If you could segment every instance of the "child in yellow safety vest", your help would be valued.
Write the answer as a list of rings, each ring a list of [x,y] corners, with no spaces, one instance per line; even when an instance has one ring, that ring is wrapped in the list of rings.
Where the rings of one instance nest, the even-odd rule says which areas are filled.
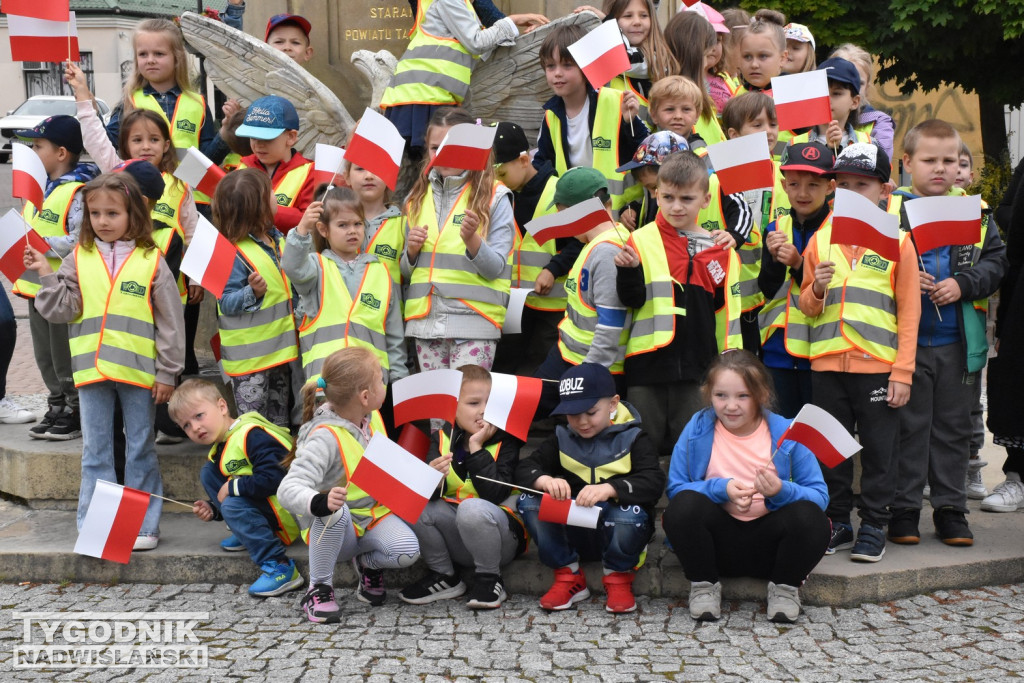
[[[401,262],[403,281],[408,283],[405,294],[406,335],[414,340],[420,371],[458,367],[469,362],[491,369],[509,299],[511,267],[509,259],[514,243],[514,221],[509,189],[495,180],[492,164],[482,171],[466,171],[456,168],[435,167],[425,171],[448,131],[455,124],[476,122],[464,109],[442,108],[436,111],[426,134],[428,154],[406,204],[409,229]]]
[[[402,600],[411,604],[426,604],[463,595],[468,590],[455,565],[475,568],[467,607],[474,609],[493,609],[499,607],[507,596],[500,570],[526,549],[525,527],[515,510],[516,490],[511,487],[522,441],[484,421],[483,417],[492,385],[490,372],[470,363],[459,368],[463,375],[454,425],[432,435],[427,463],[445,475],[444,485],[436,490],[413,529],[419,541],[421,555],[430,572],[423,578],[403,588],[400,594]]]
[[[362,251],[377,258],[388,270],[395,285],[400,285],[402,281],[400,258],[404,248],[407,228],[407,221],[399,207],[391,202],[390,192],[382,180],[369,170],[346,162],[344,176],[344,180],[357,196],[366,225]]]
[[[232,534],[219,544],[227,552],[247,551],[260,571],[260,576],[249,588],[249,594],[259,597],[277,596],[301,587],[304,582],[293,561],[286,556],[285,547],[300,536],[297,521],[277,502],[276,491],[286,472],[280,464],[290,451],[292,441],[287,429],[273,425],[256,413],[247,413],[237,417],[232,416],[227,403],[214,383],[199,379],[189,379],[176,389],[168,405],[171,416],[193,442],[210,447],[208,461],[200,472],[200,480],[210,500],[196,500],[193,505],[193,514],[203,521],[224,520]]]
[[[861,103],[861,78],[855,66],[850,62],[839,57],[831,57],[820,65],[817,69],[827,71],[831,113],[832,120],[827,124],[820,124],[791,138],[790,144],[797,144],[803,142],[822,142],[837,151],[856,142],[872,142],[870,135],[858,130],[858,114]]]
[[[308,621],[319,623],[337,623],[342,615],[332,588],[336,562],[353,560],[359,575],[357,599],[377,607],[385,602],[383,569],[410,567],[419,558],[419,546],[415,535],[405,522],[349,480],[372,436],[384,432],[378,411],[385,396],[385,376],[374,351],[360,347],[349,347],[333,352],[324,362],[320,378],[303,386],[303,423],[291,454],[284,463],[288,470],[276,493],[284,507],[300,518],[309,531],[310,586],[301,604]],[[318,393],[327,401],[316,408]]]
[[[282,234],[274,227],[272,190],[267,174],[257,169],[241,169],[228,175],[218,184],[212,203],[214,223],[222,234],[239,249],[218,305],[218,318],[222,369],[229,377],[239,412],[258,412],[274,424],[286,427],[289,423],[289,399],[291,395],[291,364],[299,358],[292,297],[292,286],[281,266]]]
[[[41,286],[35,301],[39,313],[53,324],[68,323],[75,384],[80,394],[83,438],[82,473],[77,522],[81,529],[97,480],[116,481],[112,440],[115,428],[127,433],[124,485],[153,494],[134,548],[141,551],[157,547],[163,490],[154,443],[154,405],[168,402],[177,376],[183,370],[184,322],[176,283],[152,239],[150,211],[136,181],[126,173],[101,175],[82,189],[86,208],[78,245],[55,273],[43,254],[27,246],[24,266],[40,274]],[[121,403],[124,424],[113,424],[115,396]]]
[[[23,209],[22,216],[51,247],[48,253],[51,269],[59,269],[62,259],[74,250],[84,215],[81,188],[99,173],[95,164],[78,163],[84,147],[79,122],[72,116],[59,115],[49,117],[31,130],[17,131],[17,136],[31,141],[32,147],[41,160],[47,175],[43,206],[35,207],[29,202]],[[52,324],[37,312],[35,298],[40,285],[35,271],[27,271],[13,284],[13,293],[27,300],[34,357],[48,393],[48,410],[40,422],[29,429],[29,436],[36,439],[68,440],[80,437],[79,397],[72,381],[72,369],[67,326],[63,324]]]

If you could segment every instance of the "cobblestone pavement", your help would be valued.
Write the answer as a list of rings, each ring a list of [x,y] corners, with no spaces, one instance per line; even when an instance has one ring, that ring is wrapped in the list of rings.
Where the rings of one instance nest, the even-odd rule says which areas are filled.
[[[204,584],[180,586],[8,585],[0,585],[0,679],[65,680],[222,680],[463,681],[482,679],[501,681],[537,681],[557,678],[575,681],[748,680],[1006,680],[1024,673],[1024,585],[938,593],[853,609],[809,608],[796,625],[777,625],[766,621],[761,603],[737,602],[729,604],[720,622],[698,625],[689,617],[685,602],[640,598],[636,614],[608,615],[598,597],[582,604],[579,610],[549,614],[538,608],[534,597],[514,596],[498,611],[473,613],[456,600],[420,607],[398,604],[393,594],[382,608],[371,608],[338,591],[346,615],[339,625],[311,625],[298,612],[299,593],[260,601],[249,597],[241,587]],[[13,620],[12,612],[45,609],[68,611],[209,612],[210,618],[195,630],[200,642],[208,646],[208,670],[156,669],[84,669],[62,672],[13,669],[13,648],[22,641],[22,624]]]

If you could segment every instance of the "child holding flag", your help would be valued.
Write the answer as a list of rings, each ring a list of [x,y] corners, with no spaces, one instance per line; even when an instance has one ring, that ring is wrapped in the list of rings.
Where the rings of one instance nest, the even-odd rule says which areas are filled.
[[[385,380],[380,363],[373,351],[360,347],[348,347],[334,352],[324,361],[320,378],[303,386],[303,423],[291,453],[283,464],[288,470],[278,489],[278,497],[284,507],[307,522],[313,516],[309,529],[310,586],[301,604],[309,621],[316,623],[338,623],[341,611],[334,596],[333,579],[335,563],[352,559],[359,574],[358,599],[376,607],[385,602],[383,568],[410,567],[419,557],[418,543],[414,534],[403,521],[348,480],[357,466],[372,435],[384,430],[378,411],[385,397]],[[316,408],[318,394],[322,394],[327,402]]]
[[[697,620],[717,620],[721,613],[721,576],[752,576],[769,579],[767,615],[772,622],[795,622],[800,612],[799,587],[823,556],[829,540],[829,523],[824,511],[829,496],[816,457],[804,445],[784,439],[791,421],[770,411],[774,399],[770,377],[764,366],[747,350],[720,354],[711,364],[701,390],[707,407],[693,417],[676,443],[670,464],[667,491],[670,500],[663,519],[664,529],[691,585],[689,603],[690,615]]]
[[[642,429],[636,410],[620,399],[609,369],[594,363],[582,363],[565,371],[559,383],[560,402],[552,413],[566,416],[568,426],[558,425],[554,434],[516,468],[515,481],[521,486],[537,489],[559,501],[573,498],[577,506],[602,508],[595,530],[540,520],[542,499],[533,493],[522,493],[517,506],[531,537],[536,541],[541,562],[555,570],[554,584],[539,601],[543,610],[563,610],[591,596],[579,560],[601,560],[604,570],[603,584],[607,593],[606,610],[614,613],[633,612],[636,608],[632,587],[635,571],[644,563],[646,547],[654,531],[654,508],[664,489],[665,479],[654,444]]]

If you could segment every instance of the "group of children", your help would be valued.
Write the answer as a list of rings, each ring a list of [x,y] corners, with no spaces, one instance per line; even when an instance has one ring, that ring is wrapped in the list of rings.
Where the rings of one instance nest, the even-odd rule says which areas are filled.
[[[974,542],[965,518],[972,405],[985,357],[985,310],[1006,266],[1003,245],[986,211],[980,243],[916,253],[903,204],[918,197],[954,194],[963,145],[951,125],[931,119],[910,130],[902,146],[912,185],[892,191],[884,119],[865,102],[872,62],[853,45],[827,62],[833,121],[806,131],[779,131],[769,84],[773,75],[815,68],[814,36],[772,11],[680,12],[661,33],[651,0],[608,0],[600,13],[620,23],[632,68],[608,87],[593,90],[567,48],[583,35],[573,25],[551,29],[540,48],[540,61],[551,92],[536,148],[516,123],[498,122],[491,166],[474,171],[431,165],[450,127],[479,121],[461,107],[473,60],[546,20],[533,14],[498,18],[486,29],[476,4],[461,0],[419,0],[411,42],[380,105],[422,160],[412,190],[399,206],[376,175],[350,163],[332,186],[314,187],[311,163],[294,150],[301,121],[287,99],[270,94],[241,111],[229,101],[219,134],[203,98],[190,87],[180,30],[165,20],[143,21],[135,35],[136,68],[105,137],[80,69],[67,66],[82,120],[55,116],[27,132],[51,179],[43,208],[25,214],[52,249],[46,255],[26,247],[26,274],[14,291],[29,299],[35,354],[50,393],[50,410],[32,432],[39,438],[84,438],[79,526],[98,478],[116,479],[113,410],[124,415],[125,485],[161,493],[153,436],[160,403],[189,438],[211,449],[199,479],[210,498],[193,506],[200,520],[224,519],[231,531],[221,548],[247,552],[260,570],[252,595],[276,596],[305,584],[284,546],[301,537],[310,544],[310,577],[302,608],[311,622],[339,621],[332,576],[338,560],[352,560],[359,575],[358,598],[376,606],[385,600],[383,569],[408,567],[422,557],[429,573],[399,592],[412,605],[463,596],[472,609],[496,608],[507,597],[501,570],[533,541],[555,580],[539,603],[547,610],[567,609],[590,594],[580,561],[600,558],[608,612],[634,611],[633,581],[655,530],[655,506],[667,489],[665,532],[691,583],[690,614],[701,620],[720,616],[720,576],[750,574],[767,578],[769,618],[793,622],[800,612],[798,588],[824,554],[852,547],[853,560],[878,561],[887,541],[916,544],[924,489],[929,486],[936,532],[950,546]],[[419,520],[410,526],[349,480],[371,436],[392,431],[390,385],[412,370],[459,369],[464,375],[455,423],[432,430],[428,463],[445,477]],[[175,387],[189,368],[200,289],[177,270],[200,213],[239,249],[218,307],[221,363],[238,416],[214,383],[193,379]],[[493,369],[547,379],[538,418],[565,415],[552,436],[521,458],[522,442],[483,421]],[[813,402],[835,416],[862,444],[858,532],[852,530],[853,463],[821,469],[807,448],[778,439],[802,405]],[[902,219],[899,262],[854,245],[831,244],[831,196],[837,186],[860,194]],[[773,189],[725,194],[707,157],[706,144],[763,131],[778,158]],[[580,236],[539,243],[522,229],[527,221],[598,198],[608,216]],[[232,169],[208,198],[172,176],[178,153],[192,146]],[[266,40],[300,62],[310,58],[308,20],[280,14],[268,22]],[[601,512],[594,530],[542,521],[542,495]],[[512,287],[530,288],[520,338],[501,334]],[[157,547],[161,501],[154,496],[135,549]],[[103,171],[77,163],[84,148]],[[475,569],[468,589],[458,570]],[[667,484],[659,454],[669,454]]]

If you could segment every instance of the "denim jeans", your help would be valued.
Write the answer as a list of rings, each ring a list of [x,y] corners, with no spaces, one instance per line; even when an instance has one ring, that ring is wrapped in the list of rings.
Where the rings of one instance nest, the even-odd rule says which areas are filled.
[[[125,430],[126,440],[125,486],[163,496],[162,482],[155,449],[153,428],[155,407],[150,389],[112,381],[103,381],[79,387],[82,432],[83,436],[82,475],[76,524],[81,527],[98,479],[115,482],[113,442],[115,396],[120,399],[124,420],[116,428]],[[163,501],[153,495],[139,533],[145,535],[158,535]]]
[[[9,366],[14,353],[17,334],[17,326],[12,306],[5,291],[0,296],[0,399],[6,398],[6,379]]]
[[[518,510],[531,537],[536,542],[540,559],[545,565],[554,568],[564,567],[580,560],[600,560],[606,569],[617,572],[630,571],[637,567],[642,554],[653,533],[653,521],[641,506],[622,506],[609,502],[598,503],[602,510],[597,529],[591,529],[539,521],[540,497],[523,492],[518,501]]]
[[[227,496],[223,502],[218,502],[218,492],[226,480],[214,462],[207,462],[200,473],[200,480],[215,509],[219,509],[224,520],[232,532],[241,542],[248,552],[253,562],[258,566],[270,561],[287,562],[284,545],[275,532],[278,526],[275,516],[267,500],[243,496]]]

